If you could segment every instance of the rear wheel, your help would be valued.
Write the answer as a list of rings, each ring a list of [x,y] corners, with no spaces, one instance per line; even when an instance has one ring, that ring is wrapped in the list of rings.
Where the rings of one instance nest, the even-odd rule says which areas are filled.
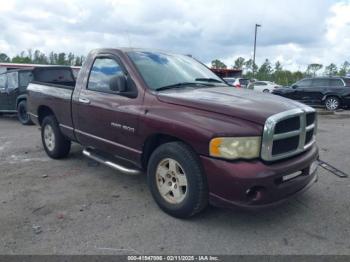
[[[340,105],[340,101],[339,98],[332,96],[331,97],[327,97],[325,101],[325,105],[327,110],[331,111],[335,111],[335,110],[339,109]]]
[[[70,149],[71,145],[71,141],[65,138],[61,132],[58,125],[57,121],[55,117],[51,115],[44,118],[42,123],[41,130],[42,143],[47,154],[52,158],[57,159],[65,157],[69,154]]]
[[[30,118],[29,114],[27,112],[27,101],[25,100],[21,100],[23,101],[20,101],[17,107],[17,113],[19,121],[24,125],[29,125],[33,124],[33,123]]]
[[[153,197],[161,209],[167,213],[175,217],[184,218],[192,216],[204,209],[208,204],[208,190],[206,178],[203,172],[197,155],[192,149],[182,142],[171,142],[162,145],[154,151],[149,161],[148,168],[148,184]]]
[[[264,93],[268,93],[271,92],[267,89],[264,89],[263,92]]]

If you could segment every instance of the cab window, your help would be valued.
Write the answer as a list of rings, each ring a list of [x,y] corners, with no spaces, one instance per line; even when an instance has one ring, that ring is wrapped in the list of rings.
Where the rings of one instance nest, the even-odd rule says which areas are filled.
[[[102,92],[111,92],[109,83],[112,77],[117,75],[120,74],[124,74],[124,73],[121,67],[117,61],[113,59],[109,58],[97,58],[94,62],[94,63],[91,70],[89,79],[88,84],[88,89],[90,90]]]

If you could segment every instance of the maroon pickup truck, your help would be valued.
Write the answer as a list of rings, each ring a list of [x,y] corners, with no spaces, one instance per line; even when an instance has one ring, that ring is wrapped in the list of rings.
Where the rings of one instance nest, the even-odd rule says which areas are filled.
[[[62,158],[68,156],[72,140],[84,146],[83,154],[99,162],[128,174],[147,173],[149,188],[157,204],[166,212],[177,217],[189,217],[201,211],[210,203],[221,206],[262,207],[277,203],[307,188],[316,180],[318,149],[315,143],[317,120],[316,112],[312,108],[291,100],[273,95],[253,93],[249,90],[234,90],[202,64],[191,57],[158,51],[138,49],[98,49],[89,54],[78,76],[75,87],[37,82],[31,83],[28,88],[28,107],[32,120],[41,127],[42,140],[45,151],[51,158]]]

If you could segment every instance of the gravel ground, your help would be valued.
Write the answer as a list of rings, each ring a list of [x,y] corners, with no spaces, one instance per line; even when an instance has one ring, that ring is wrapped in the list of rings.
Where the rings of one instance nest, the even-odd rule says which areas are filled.
[[[321,168],[318,169],[319,181],[310,190],[278,207],[260,212],[250,212],[239,210],[228,210],[211,207],[201,214],[190,220],[181,220],[173,218],[160,211],[152,199],[147,187],[145,176],[128,176],[92,162],[81,155],[81,146],[74,145],[69,158],[57,161],[48,158],[42,148],[38,126],[21,126],[15,118],[8,116],[0,116],[0,254],[193,254],[350,254],[350,178],[340,178]],[[345,172],[350,173],[350,110],[332,115],[323,115],[319,119],[318,144],[320,148],[321,159],[332,164]]]

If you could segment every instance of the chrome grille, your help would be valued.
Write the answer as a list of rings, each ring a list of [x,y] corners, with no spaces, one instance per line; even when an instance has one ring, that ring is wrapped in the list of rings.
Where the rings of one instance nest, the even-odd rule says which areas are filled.
[[[266,120],[263,133],[261,155],[262,160],[273,161],[293,156],[306,150],[315,143],[315,137],[317,126],[317,121],[316,112],[313,108],[305,106],[304,108],[290,110],[271,116]]]

